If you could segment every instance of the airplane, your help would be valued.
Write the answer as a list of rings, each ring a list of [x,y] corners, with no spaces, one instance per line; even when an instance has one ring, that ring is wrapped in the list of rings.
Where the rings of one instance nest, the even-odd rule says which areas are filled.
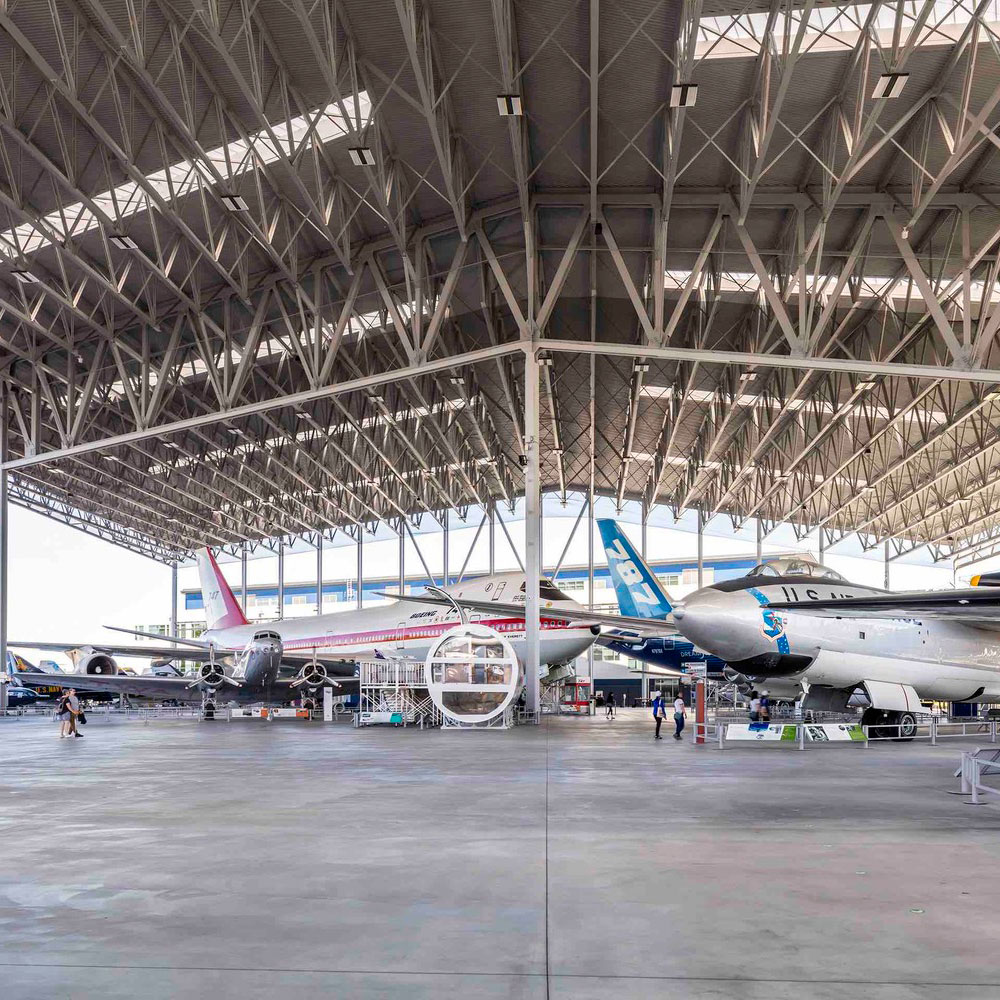
[[[36,691],[19,683],[15,677],[11,676],[9,680],[3,682],[6,688],[8,709],[18,709],[28,707],[43,699],[41,695]]]
[[[287,701],[330,684],[343,694],[357,689],[357,661],[384,658],[425,659],[433,642],[462,619],[454,606],[432,610],[408,597],[396,599],[393,604],[259,624],[249,623],[210,551],[204,548],[196,554],[209,628],[197,639],[157,635],[133,629],[115,629],[173,645],[145,646],[141,645],[10,642],[11,646],[66,650],[83,649],[85,670],[60,675],[57,683],[50,674],[22,673],[24,683],[56,683],[62,688],[73,686],[83,693],[102,692],[201,702],[214,707],[218,699],[240,703]],[[447,603],[453,595],[482,599],[488,610],[470,616],[472,621],[493,628],[509,641],[522,664],[525,656],[524,577],[515,573],[498,573],[441,589]],[[601,628],[586,618],[588,613],[545,579],[539,586],[548,607],[561,609],[565,618],[543,620],[540,661],[544,667],[562,666],[590,647]],[[203,664],[193,677],[122,676],[114,656],[142,656],[165,662],[171,659],[192,660]],[[521,615],[497,613],[504,597],[522,601]]]
[[[805,711],[844,711],[853,697],[861,694],[868,703],[860,721],[876,735],[912,740],[925,701],[1000,703],[1000,576],[975,577],[970,588],[952,591],[895,593],[845,580],[840,574],[805,555],[766,560],[741,577],[703,587],[678,602],[669,602],[651,571],[617,525],[606,537],[611,571],[629,592],[619,617],[588,612],[590,620],[646,638],[679,634],[697,647],[727,663],[731,675],[767,688],[773,699],[799,698]],[[661,617],[643,617],[645,608],[656,608]],[[459,601],[465,607],[478,608],[478,601]],[[563,612],[545,610],[546,616],[557,617]],[[416,599],[436,603],[439,599],[429,596]]]
[[[840,574],[807,556],[765,560],[741,578],[705,586],[677,602],[655,604],[667,627],[672,626],[689,641],[726,662],[731,669],[780,698],[793,691],[805,710],[843,711],[856,692],[865,695],[869,705],[860,720],[881,735],[912,739],[924,701],[994,702],[1000,699],[1000,597],[991,577],[973,578],[976,585],[965,590],[895,593],[846,581]],[[605,548],[611,540],[616,558],[609,552],[610,573],[630,592],[636,609],[656,594],[651,588],[656,579],[616,524],[605,537]]]
[[[634,562],[629,555],[635,551],[613,519],[597,519],[620,611],[623,615],[656,621],[668,621],[673,602],[656,576],[642,560]],[[617,636],[613,633],[599,636],[598,643],[624,655],[665,669],[676,675],[689,673],[691,664],[704,664],[707,677],[718,680],[725,678],[727,663],[722,659],[700,649],[682,636]]]
[[[6,672],[11,679],[11,683],[19,687],[27,687],[35,692],[39,699],[51,699],[61,694],[63,688],[50,684],[38,684],[24,685],[22,678],[25,673],[40,673],[47,674],[60,672],[58,666],[50,661],[44,665],[37,667],[21,656],[8,649],[7,655]]]

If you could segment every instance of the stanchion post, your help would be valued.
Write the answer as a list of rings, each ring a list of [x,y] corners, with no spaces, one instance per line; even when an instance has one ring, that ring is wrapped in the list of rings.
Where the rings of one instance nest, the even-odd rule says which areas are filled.
[[[798,725],[798,730],[799,744],[798,748],[801,752],[805,750],[805,723],[801,721]]]
[[[931,739],[930,741],[932,746],[937,746],[937,717],[932,715],[930,722],[930,735]]]
[[[705,686],[706,683],[704,679],[697,679],[695,687],[695,714],[696,718],[695,735],[695,742],[700,745],[706,743],[706,719]]]

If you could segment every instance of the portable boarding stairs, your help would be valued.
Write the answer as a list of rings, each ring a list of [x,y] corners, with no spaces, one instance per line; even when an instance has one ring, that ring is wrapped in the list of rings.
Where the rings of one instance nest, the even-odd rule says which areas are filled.
[[[433,702],[426,687],[423,663],[409,660],[382,659],[359,662],[359,706],[355,718],[355,726],[383,724],[434,726],[442,724],[441,714]]]

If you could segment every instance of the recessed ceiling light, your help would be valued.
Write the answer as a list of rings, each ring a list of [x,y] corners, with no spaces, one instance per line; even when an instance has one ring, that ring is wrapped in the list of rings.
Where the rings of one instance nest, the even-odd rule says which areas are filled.
[[[908,78],[908,73],[883,73],[877,81],[872,93],[872,99],[892,99],[900,96]]]
[[[374,152],[370,147],[363,146],[349,148],[349,153],[352,163],[356,166],[374,166],[376,162]]]
[[[244,198],[237,194],[222,194],[221,199],[225,207],[232,212],[240,212],[248,210],[248,204]]]
[[[125,234],[113,234],[109,237],[109,241],[118,248],[124,250],[138,250],[138,245],[134,239]]]
[[[13,269],[11,273],[15,279],[22,283],[28,284],[33,283],[37,283],[40,279],[31,272],[25,269]]]
[[[680,83],[672,86],[671,89],[669,103],[670,107],[690,107],[695,105],[697,100],[698,88],[697,84],[687,83]]]
[[[739,381],[744,382],[756,380],[758,374],[754,372],[744,372],[739,375]]]
[[[523,114],[522,99],[519,94],[501,94],[496,96],[500,116],[520,116]]]

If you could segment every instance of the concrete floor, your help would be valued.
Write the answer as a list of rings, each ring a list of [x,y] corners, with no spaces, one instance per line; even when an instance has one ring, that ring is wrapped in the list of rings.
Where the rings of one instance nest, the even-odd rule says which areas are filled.
[[[539,729],[477,733],[364,730],[298,723],[92,722],[84,740],[60,741],[48,721],[0,719],[0,998],[38,998],[353,998],[636,998],[769,1000],[842,998],[983,1000],[1000,996],[1000,806],[971,807],[948,791],[961,743],[824,747],[801,753],[785,747],[710,749],[653,741],[645,711],[623,711],[618,719],[552,719]]]

